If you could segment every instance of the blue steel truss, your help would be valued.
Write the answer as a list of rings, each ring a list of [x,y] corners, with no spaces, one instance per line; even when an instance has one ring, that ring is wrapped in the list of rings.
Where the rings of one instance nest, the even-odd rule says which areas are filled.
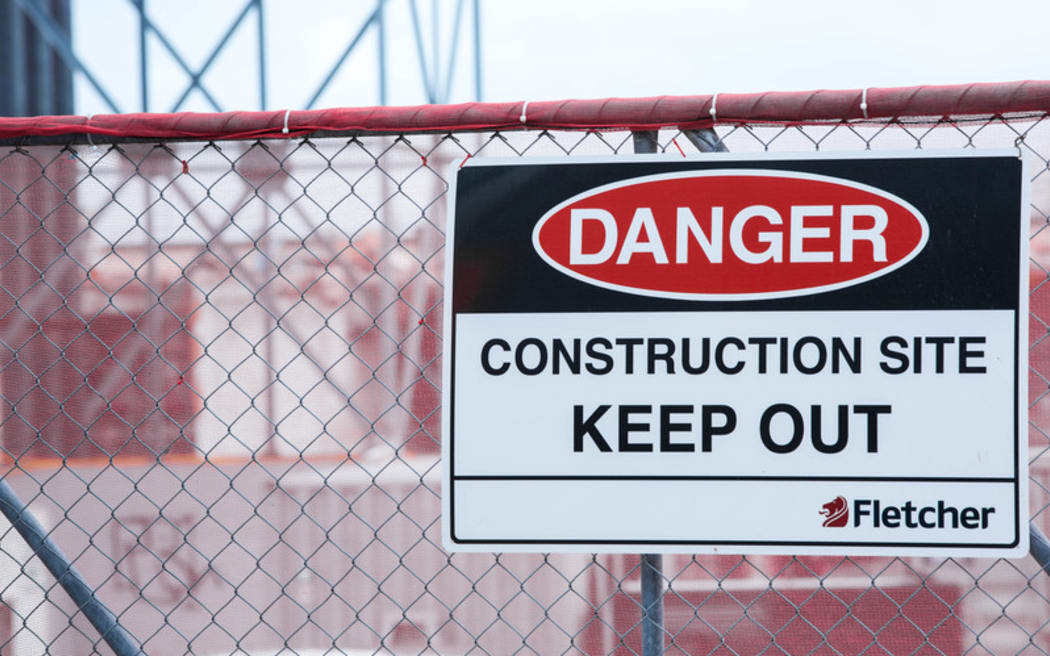
[[[482,99],[481,63],[480,0],[431,0],[434,19],[429,27],[430,49],[424,43],[427,34],[421,24],[416,0],[375,0],[373,8],[357,29],[316,88],[300,108],[312,109],[330,86],[349,58],[371,31],[376,32],[379,104],[387,104],[387,66],[386,33],[390,26],[385,16],[385,6],[394,2],[407,2],[411,19],[411,32],[415,42],[425,98],[430,103],[445,103],[449,101],[464,22],[469,19],[473,53],[475,100]],[[264,0],[247,0],[199,66],[191,65],[177,43],[166,34],[163,27],[150,17],[147,0],[128,0],[138,16],[139,90],[140,112],[157,111],[150,103],[151,72],[147,46],[154,39],[172,58],[186,76],[185,86],[172,105],[164,111],[179,112],[192,93],[197,90],[214,111],[220,112],[226,109],[209,89],[203,77],[222,56],[233,37],[243,30],[249,30],[254,22],[257,59],[258,110],[268,109],[266,36]],[[74,50],[68,33],[45,7],[41,0],[13,0],[13,5],[28,21],[67,68],[84,79],[113,113],[125,112],[106,88],[105,78],[89,68]],[[451,34],[441,38],[437,6],[444,1],[455,2]],[[438,46],[441,42],[450,44],[444,53]]]

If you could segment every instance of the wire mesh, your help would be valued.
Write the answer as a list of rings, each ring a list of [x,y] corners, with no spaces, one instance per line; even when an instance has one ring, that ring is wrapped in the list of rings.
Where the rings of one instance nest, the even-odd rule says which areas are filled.
[[[440,546],[440,395],[443,246],[448,175],[468,157],[596,155],[632,152],[631,133],[524,131],[236,142],[14,147],[0,153],[0,383],[3,480],[18,492],[123,626],[151,654],[638,654],[642,629],[638,556],[616,555],[446,554]],[[1050,580],[1032,560],[665,555],[665,643],[668,654],[993,654],[1050,652]],[[716,128],[732,152],[997,147],[1018,147],[1036,158],[1031,214],[1030,423],[1031,506],[1037,526],[1050,526],[1050,230],[1050,123],[1042,115],[793,127],[750,125]],[[0,532],[0,654],[109,654],[108,648],[8,524]],[[688,135],[664,129],[657,148],[674,157],[697,152]]]

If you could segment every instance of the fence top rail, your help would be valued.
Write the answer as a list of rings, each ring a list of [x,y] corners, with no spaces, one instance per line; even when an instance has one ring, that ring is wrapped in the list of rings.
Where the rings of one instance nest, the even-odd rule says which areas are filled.
[[[583,130],[686,128],[704,128],[719,124],[765,124],[798,125],[845,122],[858,123],[913,119],[934,122],[951,116],[952,120],[987,116],[1023,117],[1050,114],[1050,80],[995,83],[832,90],[603,99],[352,108],[211,113],[133,114],[0,118],[0,143],[15,145],[171,140],[198,141],[287,138],[311,136],[342,136],[531,129]]]

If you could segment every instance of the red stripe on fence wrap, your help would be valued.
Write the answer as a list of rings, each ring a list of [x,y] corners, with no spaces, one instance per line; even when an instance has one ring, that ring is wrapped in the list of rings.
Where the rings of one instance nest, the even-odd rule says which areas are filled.
[[[203,140],[299,137],[314,133],[377,134],[522,129],[651,129],[663,127],[711,127],[714,95],[586,100],[539,101],[524,102],[355,108],[300,111],[106,115],[0,118],[0,139],[88,135],[113,138]],[[1017,82],[866,89],[867,116],[860,106],[866,94],[863,89],[717,95],[717,124],[750,123],[807,124],[841,121],[882,121],[896,118],[1018,114],[1050,111],[1050,81],[1021,81]]]

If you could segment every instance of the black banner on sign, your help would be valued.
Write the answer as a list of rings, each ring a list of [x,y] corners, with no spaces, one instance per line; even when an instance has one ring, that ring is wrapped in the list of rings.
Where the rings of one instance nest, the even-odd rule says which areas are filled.
[[[1014,156],[982,157],[760,160],[614,161],[587,163],[485,165],[483,160],[473,160],[460,170],[456,181],[453,312],[520,312],[697,310],[940,309],[1017,309],[1020,225],[1017,219],[1022,180],[1020,158]],[[863,183],[907,200],[927,218],[930,230],[928,245],[905,267],[858,287],[784,299],[723,303],[713,300],[701,302],[647,297],[611,291],[570,278],[545,263],[533,248],[532,232],[538,219],[560,202],[603,185],[656,174],[723,169],[758,169],[809,173]]]
[[[676,158],[646,156],[540,160],[471,160],[455,173],[450,196],[446,272],[443,441],[443,540],[451,551],[577,551],[922,555],[1015,557],[1027,554],[1027,466],[1023,455],[1027,389],[1021,360],[1027,349],[1027,182],[1022,161],[1013,151],[937,153]]]

